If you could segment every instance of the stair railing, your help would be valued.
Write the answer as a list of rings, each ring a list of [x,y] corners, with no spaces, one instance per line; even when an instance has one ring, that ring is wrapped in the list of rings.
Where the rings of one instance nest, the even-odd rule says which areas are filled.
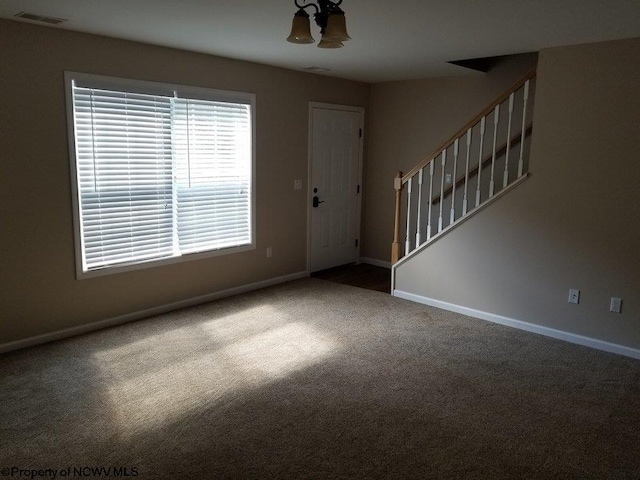
[[[532,125],[527,123],[528,108],[531,82],[536,76],[535,67],[517,81],[503,94],[483,110],[454,135],[431,154],[405,174],[399,171],[394,179],[395,199],[395,217],[391,259],[393,265],[402,258],[435,239],[445,228],[446,217],[448,213],[447,229],[463,219],[483,204],[508,187],[522,179],[525,174],[525,143],[532,130]],[[401,242],[402,224],[402,197],[406,185],[407,205],[404,246]],[[500,132],[500,114],[503,107],[509,108],[506,131]],[[516,108],[521,109],[520,128],[513,133],[513,121]],[[504,166],[501,183],[496,172],[497,161],[504,156]],[[472,177],[476,177],[475,200],[470,200],[469,185]],[[427,212],[423,212],[423,186],[428,182]],[[487,127],[489,122],[491,150],[485,155]],[[510,163],[510,154],[519,144],[517,164]],[[472,152],[474,130],[479,138],[477,152]],[[453,162],[450,174],[446,172],[448,150]],[[483,184],[483,171],[486,167],[489,171],[488,185]],[[449,212],[444,211],[444,202],[451,197],[451,207]],[[506,132],[506,141],[498,147],[498,138]],[[461,205],[456,202],[457,189],[462,197]],[[464,173],[458,176],[458,169],[464,161]],[[434,192],[434,183],[439,179],[439,191]],[[417,199],[413,199],[414,185],[417,190]],[[456,206],[460,208],[460,215],[456,216]],[[483,198],[484,186],[488,191]],[[460,159],[460,149],[465,150]],[[415,202],[415,211],[411,209]]]

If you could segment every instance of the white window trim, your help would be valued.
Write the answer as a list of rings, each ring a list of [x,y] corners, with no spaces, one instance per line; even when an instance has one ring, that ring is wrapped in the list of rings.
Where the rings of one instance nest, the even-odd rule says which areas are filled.
[[[256,95],[251,93],[228,91],[181,85],[128,79],[68,71],[64,71],[70,165],[70,178],[72,198],[72,210],[74,230],[74,243],[76,274],[78,280],[172,264],[243,252],[256,249]],[[83,272],[81,243],[82,241],[78,184],[72,82],[75,81],[79,84],[99,88],[118,89],[140,93],[160,94],[173,96],[175,91],[195,99],[219,101],[240,101],[251,105],[251,141],[252,145],[251,172],[251,189],[252,193],[250,205],[251,225],[251,244],[183,255],[177,257],[126,264]]]

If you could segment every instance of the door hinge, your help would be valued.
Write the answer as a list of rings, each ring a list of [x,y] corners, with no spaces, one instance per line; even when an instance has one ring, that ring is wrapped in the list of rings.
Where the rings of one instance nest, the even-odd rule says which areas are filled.
[[[360,128],[359,131],[359,136],[361,139],[362,135],[362,128]]]
[[[360,192],[360,185],[357,185],[357,194],[361,193]]]
[[[357,238],[355,241],[355,246],[358,247],[359,241]]]

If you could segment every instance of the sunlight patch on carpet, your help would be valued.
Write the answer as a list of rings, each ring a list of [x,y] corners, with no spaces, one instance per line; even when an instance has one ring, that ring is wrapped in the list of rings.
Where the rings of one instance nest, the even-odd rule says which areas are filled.
[[[182,359],[175,355],[171,359],[162,354],[163,344],[155,344],[154,348],[145,349],[144,357],[163,358],[161,365],[153,364],[143,357],[127,364],[128,368],[122,368],[125,364],[119,354],[130,358],[131,349],[114,349],[94,356],[95,364],[100,368],[104,386],[109,398],[109,408],[105,415],[110,414],[111,419],[119,433],[126,436],[141,434],[148,430],[170,425],[187,415],[194,414],[222,400],[230,401],[248,391],[266,386],[270,383],[325,360],[340,349],[340,344],[332,337],[312,326],[301,322],[293,322],[267,330],[226,345],[221,345],[211,339],[210,348],[189,352],[182,352]]]
[[[295,371],[316,363],[335,352],[338,348],[337,342],[315,328],[300,322],[295,322],[251,337],[245,340],[235,343],[224,349],[223,353],[232,359],[236,359],[236,365],[246,375],[271,379],[284,377]]]
[[[216,318],[200,323],[199,328],[206,333],[211,338],[226,344],[240,340],[280,325],[288,323],[289,319],[270,305],[262,305],[245,309],[220,317],[216,315]],[[265,322],[265,318],[270,318],[269,323]],[[280,320],[276,323],[274,319]]]

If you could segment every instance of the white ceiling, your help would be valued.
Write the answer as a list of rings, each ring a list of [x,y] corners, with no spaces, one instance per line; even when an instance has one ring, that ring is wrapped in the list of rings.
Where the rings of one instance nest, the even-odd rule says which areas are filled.
[[[469,70],[447,64],[446,61],[535,51],[548,47],[635,37],[640,37],[640,0],[344,0],[342,5],[352,40],[339,50],[324,50],[312,45],[294,45],[285,41],[296,6],[292,0],[0,0],[0,17],[11,18],[21,11],[69,19],[60,28],[86,32],[246,60],[293,69],[317,66],[331,69],[328,75],[370,82],[410,79],[464,73]],[[312,24],[312,32],[318,40],[318,29]]]

